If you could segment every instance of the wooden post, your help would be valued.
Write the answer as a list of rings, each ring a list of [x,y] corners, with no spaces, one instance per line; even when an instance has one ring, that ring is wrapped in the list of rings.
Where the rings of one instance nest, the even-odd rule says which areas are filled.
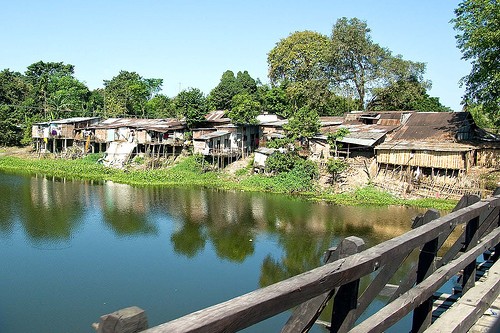
[[[281,333],[296,332],[308,332],[311,328],[326,306],[327,303],[335,293],[336,290],[329,291],[308,301],[303,303],[295,309],[293,313],[281,331]],[[342,240],[338,246],[329,249],[325,254],[324,263],[327,264],[346,257],[352,254],[353,249],[358,243],[360,247],[365,244],[362,239],[355,237],[347,237],[346,239]]]
[[[423,280],[435,271],[435,260],[439,246],[439,237],[436,237],[424,245],[421,250],[419,257],[417,272],[417,284],[421,283]],[[432,297],[425,301],[414,310],[413,316],[412,333],[422,332],[430,326],[432,318],[432,308],[433,302]],[[439,212],[435,210],[428,210],[424,216],[424,220],[423,223],[427,223],[440,217]]]
[[[466,226],[464,247],[464,252],[465,252],[477,245],[478,237],[477,231],[479,226],[479,216],[469,221]],[[462,295],[475,285],[476,265],[476,258],[463,270],[462,283]]]
[[[496,261],[500,256],[500,244],[495,245],[494,254],[491,260]],[[497,187],[493,193],[493,197],[494,196],[500,195],[500,187]],[[500,214],[497,219],[497,225],[500,226]]]
[[[137,333],[147,329],[148,325],[147,318],[144,310],[136,306],[132,306],[100,317],[100,322],[92,325],[94,329],[96,329],[97,333]]]
[[[352,328],[349,318],[354,314],[357,307],[357,303],[360,279],[348,283],[339,287],[334,299],[334,303],[332,313],[332,318],[330,332],[347,331]],[[354,254],[360,252],[364,246],[364,241],[357,237],[349,237],[344,240],[346,241],[345,248],[345,254],[348,255]],[[344,325],[344,321],[350,324],[348,325]]]

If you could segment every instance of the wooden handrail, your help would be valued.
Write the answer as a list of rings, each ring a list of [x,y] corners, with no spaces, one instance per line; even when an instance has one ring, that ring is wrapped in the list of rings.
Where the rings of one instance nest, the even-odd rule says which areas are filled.
[[[249,293],[152,328],[144,332],[150,333],[171,332],[233,332],[248,327],[309,300],[324,293],[368,275],[391,262],[402,254],[418,248],[444,234],[449,234],[457,225],[464,224],[489,212],[493,209],[500,206],[500,197],[496,196],[473,204],[431,221],[402,235],[358,253],[269,286]],[[481,246],[475,246],[463,255],[459,265],[454,260],[445,266],[453,266],[453,271],[460,268],[465,263],[469,264],[481,253],[477,251],[485,250],[484,246],[496,246],[498,242],[498,227],[486,237],[488,241]],[[430,284],[429,278],[421,282],[416,289],[412,289],[412,293],[421,292],[418,297],[422,302],[432,296],[429,291],[423,292],[424,284]],[[442,282],[445,276],[448,280],[450,276],[441,267],[429,277],[444,274],[437,282]],[[410,311],[420,304],[412,304]],[[409,307],[404,302],[405,312]]]

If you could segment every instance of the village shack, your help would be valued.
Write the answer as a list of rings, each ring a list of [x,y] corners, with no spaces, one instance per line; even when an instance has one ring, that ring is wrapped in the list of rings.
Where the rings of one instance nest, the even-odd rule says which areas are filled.
[[[75,117],[73,118],[62,119],[45,122],[36,123],[32,125],[32,138],[34,147],[37,152],[50,152],[55,153],[64,151],[75,144],[88,141],[86,129],[98,123],[100,118],[98,117]]]
[[[104,159],[104,163],[121,167],[131,158],[136,155],[139,155],[157,158],[171,156],[178,156],[182,151],[185,142],[186,122],[174,118],[160,119],[111,118],[98,124],[90,129],[93,133],[94,140],[94,144],[99,146],[104,145],[106,148],[106,153]]]
[[[236,125],[232,124],[230,119],[226,117],[224,111],[214,111],[206,115],[206,121],[201,124],[199,128],[193,129],[193,152],[212,157],[213,161],[217,160],[219,166],[228,164],[242,157],[247,156],[257,148],[259,143],[259,127],[256,125]]]
[[[264,119],[260,122],[259,127],[259,147],[266,147],[267,142],[272,141],[270,140],[285,138],[286,136],[283,127],[285,125],[288,123],[288,119],[281,119]]]
[[[254,171],[260,173],[265,171],[266,162],[269,157],[275,153],[280,150],[273,148],[269,148],[261,147],[257,149],[256,149],[254,153],[254,161],[253,163]]]
[[[423,172],[427,169],[434,173],[435,168],[441,170],[445,173],[452,172],[466,172],[474,163],[474,155],[476,147],[472,143],[475,125],[469,113],[465,112],[416,112],[411,115],[406,123],[393,134],[392,138],[375,147],[377,164],[379,168],[396,167],[408,167],[414,172]]]
[[[374,147],[383,142],[388,134],[392,132],[400,126],[407,118],[408,112],[396,111],[386,112],[363,112],[356,111],[346,114],[346,117],[320,117],[321,133],[313,137],[309,143],[311,158],[321,160],[335,157],[352,158],[360,156],[370,158],[375,156]],[[337,150],[328,143],[328,135],[335,133],[341,128],[348,129],[348,134],[338,140]]]

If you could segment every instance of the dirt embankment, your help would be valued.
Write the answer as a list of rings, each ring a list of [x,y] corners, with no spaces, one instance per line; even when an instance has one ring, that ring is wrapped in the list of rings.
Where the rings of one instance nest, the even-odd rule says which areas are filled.
[[[0,147],[0,157],[3,156],[9,156],[28,157],[32,157],[33,155],[33,151],[31,147]]]

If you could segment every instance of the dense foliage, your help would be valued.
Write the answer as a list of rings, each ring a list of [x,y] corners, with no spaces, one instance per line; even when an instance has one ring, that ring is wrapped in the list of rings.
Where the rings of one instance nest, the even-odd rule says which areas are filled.
[[[455,11],[454,28],[458,31],[457,40],[457,45],[463,54],[463,59],[472,61],[472,68],[470,74],[462,79],[462,83],[467,88],[463,100],[466,106],[479,106],[497,126],[500,126],[500,32],[500,2],[496,0],[463,0]]]

